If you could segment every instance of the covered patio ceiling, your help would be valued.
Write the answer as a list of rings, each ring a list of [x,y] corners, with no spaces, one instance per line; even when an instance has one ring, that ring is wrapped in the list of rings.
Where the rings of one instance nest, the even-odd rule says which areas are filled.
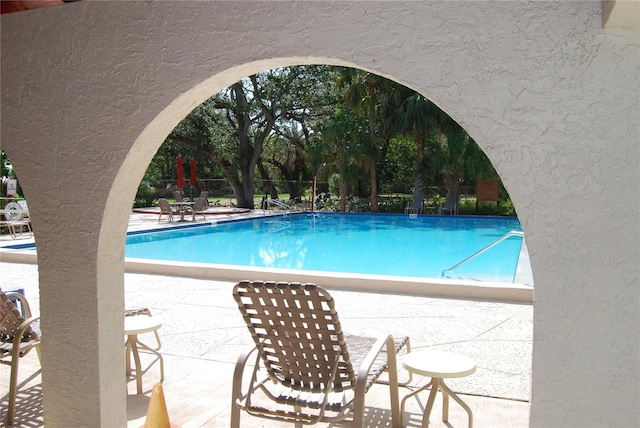
[[[623,28],[630,29],[634,28],[636,29],[640,28],[640,0],[601,0],[602,8],[602,26],[606,29]],[[16,12],[73,2],[78,0],[4,0],[0,1],[1,9],[0,14]]]

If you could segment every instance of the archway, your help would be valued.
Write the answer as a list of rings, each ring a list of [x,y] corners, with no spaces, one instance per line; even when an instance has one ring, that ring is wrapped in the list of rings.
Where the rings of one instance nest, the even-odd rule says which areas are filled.
[[[81,2],[2,16],[2,141],[21,176],[33,213],[39,248],[44,328],[49,331],[45,355],[45,387],[56,391],[55,397],[45,399],[45,414],[51,425],[104,426],[122,421],[122,383],[109,375],[121,369],[120,334],[122,295],[112,292],[122,287],[122,242],[134,189],[122,182],[139,182],[145,166],[134,167],[131,159],[150,160],[143,152],[161,142],[142,144],[132,142],[144,134],[156,117],[194,85],[242,65],[262,61],[267,69],[272,58],[333,58],[390,76],[429,96],[462,124],[483,148],[504,180],[528,234],[537,286],[531,423],[541,426],[560,423],[583,425],[597,419],[624,426],[637,418],[637,272],[637,214],[638,70],[637,33],[623,30],[602,31],[600,3],[464,3],[441,2],[368,4],[364,3],[270,3],[248,2],[129,2],[115,5],[103,2]],[[559,393],[575,399],[560,403],[546,398]],[[70,357],[66,346],[71,336],[78,351]],[[70,360],[68,366],[55,366],[63,357]],[[609,389],[603,402],[602,389]]]
[[[460,297],[487,298],[523,301],[532,302],[532,291],[531,287],[507,287],[503,285],[495,288],[492,291],[489,287],[475,286],[471,283],[467,284],[445,284],[447,285],[423,282],[419,290],[415,285],[415,281],[408,281],[392,280],[388,278],[376,280],[370,279],[357,281],[357,278],[348,278],[340,282],[345,288],[350,286],[365,289],[383,291],[386,289],[393,289],[397,292],[406,292],[415,294],[453,296]],[[234,269],[227,269],[205,268],[203,267],[198,270],[198,276],[216,279],[224,278],[227,279],[249,279],[256,275],[263,275],[260,277],[254,279],[263,279],[285,280],[285,273],[279,272],[278,274],[262,272],[234,272]],[[276,74],[280,73],[283,67],[290,65],[312,65],[341,64],[340,70],[342,74],[348,69],[355,70],[352,63],[340,62],[334,59],[318,58],[283,58],[277,68]],[[181,134],[179,130],[176,137],[172,137],[177,141],[177,146],[187,150],[187,152],[190,156],[194,156],[193,151],[201,150],[206,153],[210,151],[207,145],[215,146],[214,142],[208,142],[207,137],[198,137],[199,139],[191,140],[190,133]],[[213,95],[211,91],[218,91],[210,82],[219,78],[213,77],[204,82],[195,86],[190,93],[183,94],[178,101],[180,107],[187,107],[188,103],[184,103],[184,99],[199,97],[199,100],[192,102],[191,105],[199,105],[198,103],[203,100],[207,100]],[[160,273],[166,273],[177,274],[179,270],[188,276],[189,268],[184,266],[176,266],[171,263],[166,264],[146,263],[138,261],[134,264],[137,272]],[[181,119],[192,110],[178,112],[172,119],[166,112],[171,110],[171,105],[156,118],[165,129],[157,134],[169,135],[173,129],[171,123]],[[330,280],[309,276],[305,276],[303,271],[296,271],[292,280],[309,281],[323,285],[332,286]],[[395,85],[391,85],[390,80],[386,83],[380,83],[381,86],[387,85],[390,88],[386,91],[395,91],[394,93],[401,93],[406,97],[409,92],[398,87],[401,84]],[[260,63],[256,64],[246,64],[238,67],[242,74],[246,69],[251,69],[263,71]],[[175,171],[171,167],[167,167],[167,152],[161,154],[160,159],[162,159],[165,172],[170,171]],[[460,256],[458,260],[453,261],[450,265],[460,261],[472,253],[468,253]],[[173,152],[170,156],[175,157],[181,150],[177,148],[172,148]],[[195,124],[199,119],[190,119],[191,127],[198,128]],[[411,187],[414,183],[413,181],[415,177],[413,175],[407,180],[411,180],[411,184],[407,183],[407,188]],[[387,131],[392,135],[399,135],[400,131],[394,130]],[[139,161],[134,161],[133,164],[137,166],[140,162],[147,163],[146,159]],[[198,140],[207,140],[204,146],[200,146]],[[151,125],[144,130],[152,135]],[[487,169],[491,174],[495,174],[490,165]],[[227,70],[224,75],[233,73],[233,70]],[[240,72],[230,80],[239,78]],[[124,176],[130,177],[134,175],[128,172]],[[401,212],[405,205],[402,205],[397,212]],[[250,81],[246,75],[241,78]],[[140,142],[144,137],[142,136],[136,141]],[[376,77],[375,72],[367,71]],[[415,162],[415,156],[410,161],[411,163]],[[171,137],[167,140],[171,146]],[[314,132],[318,135],[319,127]],[[217,261],[212,263],[224,263],[226,262]],[[184,129],[185,125],[181,125],[180,129]],[[113,203],[109,204],[116,206],[119,204]],[[206,112],[198,114],[208,115]],[[451,123],[447,117],[447,124]],[[433,112],[434,117],[438,112]],[[290,72],[284,71],[284,75]],[[480,158],[486,162],[486,158]],[[200,149],[193,149],[197,146]],[[202,90],[202,94],[197,93]],[[204,130],[204,135],[208,135]],[[164,137],[159,138],[164,141]],[[473,147],[478,147],[474,143]],[[458,163],[463,163],[459,159]],[[231,165],[234,161],[229,161]],[[390,135],[386,138],[391,139]],[[470,214],[469,210],[465,213]],[[410,145],[415,146],[413,142]],[[293,73],[301,71],[297,70]],[[182,155],[186,154],[182,151]],[[475,248],[472,252],[479,248]],[[218,133],[213,132],[214,135]],[[385,162],[381,160],[378,162]]]

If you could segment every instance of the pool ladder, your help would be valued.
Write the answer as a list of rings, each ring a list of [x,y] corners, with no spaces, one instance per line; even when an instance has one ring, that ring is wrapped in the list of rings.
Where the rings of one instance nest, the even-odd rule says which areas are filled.
[[[270,198],[265,200],[267,206],[270,205],[274,205],[284,210],[283,217],[285,219],[291,219],[291,213],[292,209],[291,206],[284,202],[278,199],[277,199]]]
[[[470,256],[461,261],[448,269],[444,269],[441,273],[441,277],[445,277],[445,274],[452,271],[462,265],[480,255],[502,242],[510,237],[515,236],[524,237],[524,233],[519,231],[510,231],[496,240],[479,250]]]

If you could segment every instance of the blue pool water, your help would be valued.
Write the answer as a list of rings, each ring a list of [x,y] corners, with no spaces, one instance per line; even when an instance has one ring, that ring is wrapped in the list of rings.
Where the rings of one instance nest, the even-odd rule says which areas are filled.
[[[313,271],[341,272],[431,278],[441,278],[442,272],[511,231],[522,231],[518,219],[509,218],[449,216],[421,216],[413,219],[406,215],[380,215],[325,213],[320,214],[303,213],[285,217],[271,217],[228,222],[210,226],[135,235],[127,238],[126,257],[163,260]],[[507,239],[482,254],[445,275],[449,278],[470,279],[480,281],[513,282],[523,237],[515,236]]]

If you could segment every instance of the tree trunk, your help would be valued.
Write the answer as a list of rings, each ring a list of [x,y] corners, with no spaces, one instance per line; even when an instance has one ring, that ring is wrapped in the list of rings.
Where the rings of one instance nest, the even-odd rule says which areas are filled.
[[[346,200],[348,187],[346,177],[346,170],[344,162],[344,156],[341,147],[337,153],[338,157],[337,159],[339,171],[339,206],[338,211],[342,212],[346,212]]]
[[[273,199],[277,199],[278,197],[277,189],[274,187],[273,181],[270,177],[268,172],[262,163],[262,161],[258,161],[257,167],[262,180],[264,193],[265,195],[269,195]]]
[[[412,199],[413,208],[420,209],[424,201],[425,191],[425,181],[424,183],[425,167],[424,163],[425,157],[425,135],[422,131],[416,134],[416,141],[418,152],[416,162],[413,195],[413,201]]]
[[[445,179],[445,184],[447,191],[446,199],[445,203],[445,207],[449,209],[456,209],[459,200],[460,192],[460,178],[458,172],[451,172],[446,174]]]
[[[369,160],[369,167],[371,186],[371,208],[372,212],[379,212],[378,199],[377,176],[376,159],[372,157]]]
[[[368,165],[370,176],[371,185],[370,200],[372,212],[378,212],[378,201],[377,178],[376,158],[373,154],[376,150],[375,121],[375,87],[371,84],[369,87],[369,105],[368,124],[370,151],[371,154],[368,156]]]

